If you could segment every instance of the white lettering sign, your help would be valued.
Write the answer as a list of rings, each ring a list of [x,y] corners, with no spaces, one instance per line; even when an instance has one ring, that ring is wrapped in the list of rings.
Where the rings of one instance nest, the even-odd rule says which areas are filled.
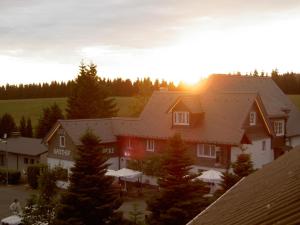
[[[70,156],[71,151],[70,150],[55,148],[57,149],[53,149],[55,150],[53,151],[55,155],[68,156]]]

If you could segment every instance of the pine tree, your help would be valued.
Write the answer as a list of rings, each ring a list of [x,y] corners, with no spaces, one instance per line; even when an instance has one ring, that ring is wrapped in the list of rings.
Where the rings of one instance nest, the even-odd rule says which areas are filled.
[[[192,165],[192,160],[188,154],[188,150],[181,138],[178,134],[169,140],[169,144],[166,155],[163,160],[162,165],[163,174],[159,182],[159,184],[162,190],[157,196],[148,202],[148,208],[152,213],[147,220],[148,224],[153,225],[183,225],[185,224],[203,210],[208,204],[207,200],[203,198],[203,194],[205,194],[203,183],[199,181],[193,181],[189,173]]]
[[[44,108],[43,110],[43,114],[40,118],[38,122],[36,136],[39,138],[43,138],[49,131],[52,127],[57,121],[57,120],[65,118],[64,117],[62,111],[56,103],[55,103],[49,107]]]
[[[67,191],[62,196],[56,215],[56,219],[54,224],[59,225],[80,224],[89,225],[112,224],[117,221],[121,221],[121,217],[120,214],[114,211],[119,208],[121,202],[119,197],[119,193],[116,188],[112,186],[113,178],[105,175],[108,166],[107,161],[107,156],[103,153],[99,147],[100,140],[90,131],[87,131],[81,139],[82,145],[78,149],[78,156],[75,162],[75,166],[71,169],[72,173],[70,179],[70,185]]]
[[[253,167],[253,163],[249,154],[243,153],[239,155],[238,155],[237,159],[231,166],[233,170],[233,173],[228,172],[228,171],[225,173],[223,173],[223,178],[221,185],[223,189],[223,192],[227,191],[230,188],[235,184],[242,178],[247,176],[255,171]]]
[[[244,153],[239,155],[238,156],[236,162],[235,162],[232,164],[233,172],[240,178],[247,176],[253,172],[254,171],[253,167],[253,163],[249,154]]]
[[[21,136],[25,137],[26,135],[26,120],[24,116],[23,115],[20,121],[19,129]]]
[[[27,120],[25,132],[26,137],[33,137],[33,133],[31,120],[29,117]]]
[[[95,63],[88,66],[81,64],[79,74],[76,79],[71,96],[68,98],[67,107],[67,117],[70,119],[93,118],[100,118],[111,117],[115,115],[117,111],[116,106],[112,98],[108,98],[108,94],[106,89],[102,83],[97,75],[97,71]]]
[[[17,127],[13,118],[10,114],[6,113],[0,119],[0,138],[1,138],[6,134],[8,138],[11,134],[13,132],[17,130]]]

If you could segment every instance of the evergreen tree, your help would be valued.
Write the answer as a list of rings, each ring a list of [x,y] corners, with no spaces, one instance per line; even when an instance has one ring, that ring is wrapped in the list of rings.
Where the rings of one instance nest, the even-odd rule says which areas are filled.
[[[11,134],[11,133],[17,130],[17,127],[13,118],[10,114],[6,113],[0,119],[0,138],[4,138],[3,137],[5,133],[7,136],[8,138]]]
[[[26,120],[24,116],[23,115],[20,121],[19,129],[21,136],[25,137],[26,135]]]
[[[26,137],[33,137],[33,133],[31,120],[29,117],[27,120],[26,126],[26,130],[25,128],[26,134],[25,132]]]
[[[247,176],[253,172],[254,171],[253,167],[253,163],[249,154],[243,153],[239,155],[238,156],[236,162],[235,162],[232,164],[233,172],[240,178]]]
[[[183,225],[185,224],[199,213],[208,205],[208,201],[202,197],[205,193],[203,183],[199,181],[193,181],[189,173],[192,165],[192,161],[187,151],[189,151],[178,134],[169,140],[169,143],[167,151],[162,163],[162,170],[163,174],[159,182],[159,184],[162,189],[160,193],[148,202],[148,208],[152,213],[147,220],[148,224],[153,225]]]
[[[102,152],[99,147],[100,141],[94,134],[89,131],[87,131],[81,139],[82,145],[78,149],[78,157],[76,158],[75,165],[72,169],[72,173],[70,179],[70,185],[68,189],[62,196],[56,215],[55,224],[58,225],[67,225],[71,224],[78,225],[80,224],[89,225],[112,224],[121,223],[121,215],[115,211],[121,204],[118,190],[112,185],[113,181],[113,178],[105,175],[108,166],[107,161],[108,158],[106,154]]]
[[[44,108],[43,110],[43,114],[39,120],[38,123],[37,127],[37,131],[36,136],[39,138],[43,138],[49,131],[52,127],[57,121],[57,120],[65,118],[64,117],[62,111],[56,103],[55,103],[49,107]]]
[[[92,64],[88,66],[81,64],[79,74],[76,78],[72,94],[68,99],[67,106],[67,117],[70,119],[93,118],[100,118],[111,117],[115,115],[117,111],[116,106],[113,99],[109,98],[105,87],[101,83],[97,73],[96,65]]]
[[[249,154],[243,153],[239,155],[238,155],[237,159],[231,166],[233,169],[233,173],[229,173],[228,171],[225,173],[223,173],[223,179],[221,185],[223,189],[223,192],[227,191],[230,188],[241,179],[244,177],[245,177],[254,172],[253,165],[253,163]]]

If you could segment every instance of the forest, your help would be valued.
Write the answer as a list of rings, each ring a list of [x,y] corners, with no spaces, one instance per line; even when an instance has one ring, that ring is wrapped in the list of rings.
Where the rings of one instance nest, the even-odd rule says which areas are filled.
[[[66,82],[58,82],[54,81],[50,83],[28,84],[13,85],[7,84],[0,87],[0,100],[17,99],[47,98],[69,97],[74,85],[74,80]],[[149,96],[154,90],[158,90],[162,87],[171,90],[180,90],[184,89],[182,83],[176,86],[174,83],[170,82],[155,80],[153,83],[149,77],[142,79],[138,79],[133,82],[129,79],[116,78],[112,80],[110,79],[100,78],[100,81],[102,88],[106,89],[109,96],[118,96],[129,97],[138,95]],[[280,75],[276,69],[271,72],[270,76],[285,94],[292,95],[300,95],[300,73],[289,72],[281,74]],[[245,75],[250,76],[269,76],[269,75],[262,72],[258,73],[256,69],[255,71]],[[240,76],[240,73],[236,74]]]

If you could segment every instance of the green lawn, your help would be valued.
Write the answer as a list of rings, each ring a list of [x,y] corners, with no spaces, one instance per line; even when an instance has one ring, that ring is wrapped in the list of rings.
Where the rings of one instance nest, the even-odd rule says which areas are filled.
[[[33,99],[11,100],[0,100],[0,116],[5,113],[9,113],[14,117],[16,124],[19,124],[20,119],[23,115],[26,117],[30,117],[32,121],[33,126],[35,127],[40,116],[41,116],[43,108],[51,105],[56,102],[61,109],[65,110],[66,106],[66,102],[67,98],[44,98],[42,99]],[[132,112],[137,100],[132,97],[115,97],[116,104],[119,109],[118,116],[122,116],[127,117],[132,115]],[[290,98],[299,109],[300,111],[300,95],[289,95]]]
[[[289,95],[289,96],[292,101],[298,108],[300,111],[300,95]]]
[[[11,114],[14,118],[17,125],[18,125],[20,120],[23,115],[31,118],[33,127],[37,125],[38,120],[42,113],[42,109],[51,105],[56,102],[61,109],[65,110],[67,103],[67,98],[45,98],[41,99],[33,99],[11,100],[0,100],[0,116],[6,113]],[[126,117],[131,115],[132,111],[132,107],[134,103],[134,97],[115,97],[116,103],[119,109],[118,116],[124,116]]]

